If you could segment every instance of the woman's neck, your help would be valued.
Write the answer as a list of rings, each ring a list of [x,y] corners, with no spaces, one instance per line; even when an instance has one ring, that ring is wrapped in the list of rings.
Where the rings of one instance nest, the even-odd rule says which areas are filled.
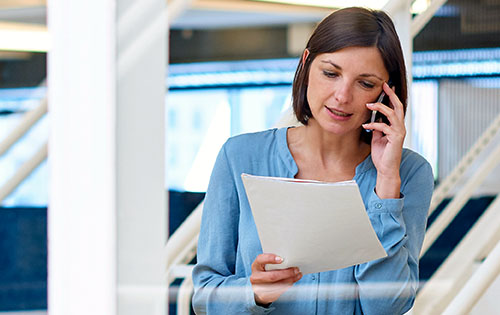
[[[370,146],[360,140],[360,134],[337,135],[324,131],[314,120],[310,120],[310,123],[306,126],[290,129],[288,137],[289,148],[299,168],[298,178],[304,178],[335,181],[340,180],[350,179],[354,176],[356,166],[362,162],[370,153]]]

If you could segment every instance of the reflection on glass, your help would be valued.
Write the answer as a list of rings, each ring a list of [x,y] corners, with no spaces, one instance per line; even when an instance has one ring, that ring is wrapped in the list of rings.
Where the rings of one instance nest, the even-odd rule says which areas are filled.
[[[242,88],[179,90],[170,91],[167,97],[168,121],[173,122],[168,126],[167,139],[167,161],[166,176],[169,189],[181,191],[204,192],[207,187],[211,171],[219,150],[228,137],[242,133],[259,131],[271,128],[278,119],[283,109],[289,105],[291,86],[277,86],[275,87],[254,87]],[[191,123],[196,120],[196,127]]]

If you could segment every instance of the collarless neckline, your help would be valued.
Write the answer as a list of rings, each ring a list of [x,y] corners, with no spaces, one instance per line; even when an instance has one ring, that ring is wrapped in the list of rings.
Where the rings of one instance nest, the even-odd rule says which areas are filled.
[[[287,127],[283,127],[277,130],[278,137],[279,150],[281,158],[285,164],[291,178],[295,177],[298,172],[298,167],[291,153],[288,145],[288,141],[287,137],[288,129],[294,128],[292,125]],[[355,174],[353,179],[355,179],[361,174],[365,172],[374,167],[371,157],[371,152],[361,163],[356,166],[355,170]]]

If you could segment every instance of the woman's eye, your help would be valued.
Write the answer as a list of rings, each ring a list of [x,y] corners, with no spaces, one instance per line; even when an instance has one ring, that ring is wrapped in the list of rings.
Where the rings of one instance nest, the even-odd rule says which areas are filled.
[[[338,74],[334,72],[324,70],[323,73],[326,76],[330,78],[333,78],[338,76]]]
[[[370,82],[364,81],[360,81],[360,83],[363,87],[368,88],[372,88],[376,85]]]

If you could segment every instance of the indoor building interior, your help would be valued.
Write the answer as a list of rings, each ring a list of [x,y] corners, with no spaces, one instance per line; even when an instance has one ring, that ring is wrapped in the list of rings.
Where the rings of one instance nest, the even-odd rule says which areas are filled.
[[[405,146],[423,155],[432,165],[435,184],[420,263],[420,285],[413,309],[407,314],[500,314],[500,199],[496,199],[500,191],[500,0],[302,0],[113,0],[89,1],[45,0],[0,0],[0,314],[16,315],[119,314],[191,314],[192,278],[204,196],[217,154],[229,136],[299,123],[291,115],[291,83],[306,41],[317,23],[334,10],[351,5],[385,10],[393,18],[403,46],[408,72],[409,106],[405,121],[407,130]]]

